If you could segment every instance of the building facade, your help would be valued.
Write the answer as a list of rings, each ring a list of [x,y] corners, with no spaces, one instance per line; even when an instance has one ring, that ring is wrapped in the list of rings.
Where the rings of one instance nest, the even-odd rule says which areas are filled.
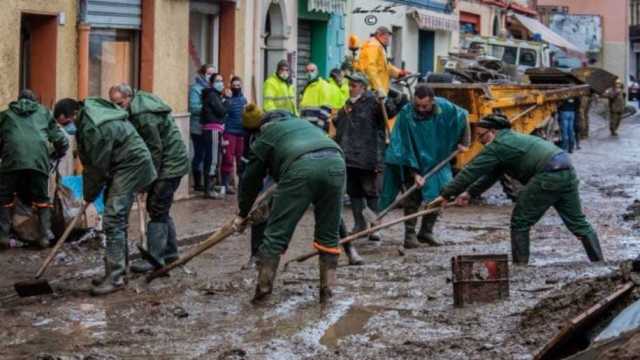
[[[571,15],[596,16],[601,19],[602,37],[601,51],[590,54],[594,66],[600,67],[617,75],[624,81],[628,81],[629,70],[631,66],[631,51],[629,43],[629,0],[611,0],[607,1],[589,0],[537,0],[535,4],[540,13],[543,14],[543,21],[548,18],[550,13],[562,13]],[[567,33],[580,31],[580,27],[572,26],[572,22],[566,22],[571,27],[566,29]]]
[[[447,1],[409,0],[405,1],[359,0],[352,0],[348,18],[347,33],[357,35],[361,41],[366,41],[379,26],[385,26],[391,30],[393,34],[388,54],[395,65],[413,72],[427,73],[435,70],[438,56],[445,55],[459,42],[459,19],[454,7],[455,2]]]

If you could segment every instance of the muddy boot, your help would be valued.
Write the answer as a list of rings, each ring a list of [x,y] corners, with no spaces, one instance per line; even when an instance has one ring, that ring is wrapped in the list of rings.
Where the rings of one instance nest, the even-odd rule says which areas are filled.
[[[10,208],[8,207],[0,207],[0,249],[6,249],[10,247],[9,234],[11,225],[11,221]]]
[[[333,254],[321,253],[319,256],[320,280],[319,302],[322,304],[326,303],[333,295],[333,290],[335,286],[336,282],[336,272],[338,259],[338,255]]]
[[[342,245],[344,249],[348,259],[348,264],[352,266],[357,266],[362,265],[364,264],[364,260],[362,258],[358,253],[355,246],[351,243],[346,243]]]
[[[604,261],[604,259],[597,234],[593,232],[587,236],[582,237],[578,237],[581,241],[585,250],[585,251],[589,258],[591,262],[597,262]]]
[[[44,249],[50,247],[50,241],[49,241],[51,233],[51,211],[49,207],[37,208],[39,223],[39,237],[37,243],[38,246]]]
[[[529,259],[529,252],[530,240],[528,232],[521,232],[511,231],[511,242],[512,260],[514,264],[519,265],[528,265]]]
[[[266,300],[272,292],[273,288],[273,284],[280,260],[280,256],[274,256],[268,257],[261,254],[257,261],[258,273],[257,283],[254,296],[252,300],[252,304],[259,304]]]
[[[124,275],[125,271],[125,267],[124,264],[119,264],[113,263],[106,259],[105,264],[105,278],[99,285],[95,285],[90,291],[91,296],[101,296],[110,294],[124,289],[126,285],[126,280]]]
[[[167,223],[167,240],[164,252],[162,257],[164,260],[165,264],[169,264],[179,259],[179,255],[177,241],[177,234],[175,224],[172,218],[170,217]]]
[[[194,191],[203,191],[204,189],[202,181],[202,172],[198,170],[193,170],[193,181]]]
[[[365,202],[364,198],[351,198],[351,206],[354,219],[354,226],[351,233],[356,233],[365,230],[367,227],[366,221],[364,217],[363,213],[365,206]]]
[[[256,268],[257,266],[258,258],[255,256],[250,256],[249,260],[248,261],[241,269],[244,270],[251,270]]]
[[[433,232],[434,227],[438,217],[438,213],[434,214],[430,214],[423,217],[420,229],[417,238],[420,243],[426,244],[429,246],[435,247],[442,246],[442,243],[438,242],[434,237]]]
[[[367,201],[367,205],[370,210],[377,215],[379,213],[378,202],[378,198],[368,198]],[[383,235],[382,236],[382,231],[379,230],[369,235],[369,240],[372,241],[377,242],[382,241]]]
[[[104,275],[95,278],[91,280],[91,282],[92,286],[97,287],[103,284],[107,278],[109,273],[111,272],[109,263],[108,263],[106,258],[107,257],[103,258],[105,268],[105,272]]]

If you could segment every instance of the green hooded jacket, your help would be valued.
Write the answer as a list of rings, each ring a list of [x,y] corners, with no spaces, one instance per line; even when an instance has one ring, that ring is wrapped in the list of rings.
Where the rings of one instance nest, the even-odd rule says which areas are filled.
[[[104,186],[108,186],[108,196],[124,194],[139,191],[152,183],[156,178],[156,172],[152,162],[151,155],[144,142],[135,129],[127,120],[128,113],[109,101],[99,98],[87,98],[76,120],[77,131],[76,136],[80,159],[84,167],[83,178],[83,189],[85,201],[93,202]]]
[[[342,153],[338,145],[326,135],[324,131],[307,121],[301,121],[296,117],[289,117],[288,119],[270,123],[262,127],[260,132],[251,146],[248,158],[248,164],[242,176],[238,198],[240,213],[246,215],[262,186],[264,178],[269,174],[277,183],[294,161],[304,154],[324,149],[335,149]]]
[[[66,137],[55,121],[49,110],[36,102],[26,99],[21,99],[10,104],[8,109],[0,113],[0,172],[4,173],[22,170],[33,170],[48,175],[50,170],[49,162],[50,144],[53,144],[56,153],[60,156],[65,153],[69,145]]]
[[[159,179],[182,177],[189,172],[189,160],[186,148],[174,119],[170,114],[172,109],[157,96],[143,91],[136,91],[130,105],[130,120],[148,147]]]

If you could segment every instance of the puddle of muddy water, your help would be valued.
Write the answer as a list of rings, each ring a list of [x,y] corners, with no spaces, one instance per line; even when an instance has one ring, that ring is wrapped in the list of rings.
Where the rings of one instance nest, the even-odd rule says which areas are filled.
[[[362,331],[372,316],[376,313],[374,309],[361,306],[352,305],[346,313],[336,322],[327,329],[319,341],[321,345],[331,348],[336,348],[339,340],[348,336],[355,335]]]

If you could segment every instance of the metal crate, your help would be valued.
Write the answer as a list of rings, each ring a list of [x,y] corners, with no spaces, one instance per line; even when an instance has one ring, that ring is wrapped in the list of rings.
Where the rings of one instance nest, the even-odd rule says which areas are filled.
[[[463,255],[452,257],[452,279],[454,294],[454,306],[461,307],[473,303],[483,303],[492,302],[509,298],[509,271],[508,256],[504,254],[490,254],[486,255]]]

